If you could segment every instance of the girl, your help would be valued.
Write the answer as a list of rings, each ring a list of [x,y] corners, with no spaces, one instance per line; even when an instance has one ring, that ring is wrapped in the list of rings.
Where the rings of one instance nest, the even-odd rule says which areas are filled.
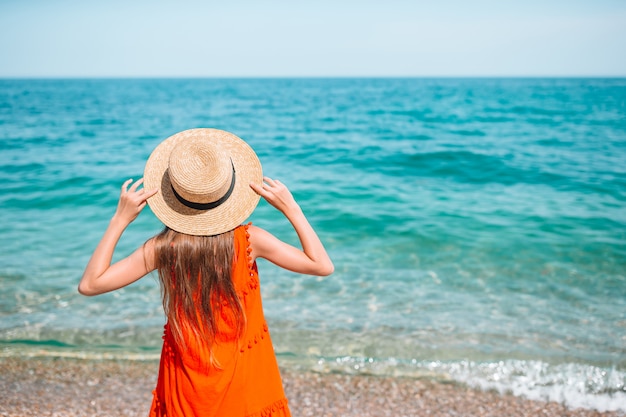
[[[298,273],[324,276],[332,273],[334,267],[323,245],[288,189],[278,181],[262,176],[261,165],[254,151],[242,140],[231,133],[214,129],[192,129],[175,134],[158,145],[148,159],[143,180],[123,183],[117,210],[86,267],[78,288],[83,295],[96,295],[124,287],[154,270],[158,270],[167,322],[165,327],[158,379],[149,416],[228,416],[290,416],[262,306],[256,260],[259,256],[279,266]],[[124,230],[138,215],[147,203],[166,228],[126,258],[111,265],[114,250]],[[255,208],[261,196],[287,217],[298,235],[302,249],[291,246],[258,227],[242,224]]]

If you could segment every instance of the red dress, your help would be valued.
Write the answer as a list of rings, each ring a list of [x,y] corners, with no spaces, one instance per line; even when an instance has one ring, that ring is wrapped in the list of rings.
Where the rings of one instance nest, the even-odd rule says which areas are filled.
[[[246,316],[246,329],[243,338],[239,340],[227,332],[220,333],[218,342],[213,345],[213,354],[220,367],[208,367],[210,354],[207,348],[187,348],[183,351],[179,351],[166,323],[158,378],[149,417],[192,417],[196,416],[253,417],[291,417],[284,391],[267,324],[264,318],[257,267],[250,257],[247,226],[240,226],[234,230],[235,254],[233,264],[232,278]]]

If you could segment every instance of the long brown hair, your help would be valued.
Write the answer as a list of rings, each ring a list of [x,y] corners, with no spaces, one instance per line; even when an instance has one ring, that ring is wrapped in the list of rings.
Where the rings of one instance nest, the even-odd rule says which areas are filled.
[[[155,265],[160,279],[164,310],[168,320],[170,330],[178,347],[185,348],[189,342],[204,345],[210,348],[220,336],[220,318],[225,318],[230,328],[239,339],[245,330],[245,316],[231,278],[234,254],[234,232],[232,231],[213,236],[193,236],[180,233],[166,227],[154,240]]]

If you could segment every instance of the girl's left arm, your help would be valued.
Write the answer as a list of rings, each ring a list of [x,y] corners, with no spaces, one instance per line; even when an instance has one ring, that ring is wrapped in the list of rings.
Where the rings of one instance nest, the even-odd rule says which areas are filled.
[[[130,186],[132,180],[128,180],[123,184],[117,209],[106,230],[101,240],[94,251],[91,258],[86,267],[78,287],[79,294],[91,296],[100,294],[118,289],[136,281],[150,272],[154,269],[153,248],[153,241],[149,240],[146,244],[136,250],[129,256],[111,265],[113,254],[119,240],[124,231],[132,221],[134,221],[146,204],[149,197],[156,194],[157,190],[138,189],[144,180],[139,180]]]

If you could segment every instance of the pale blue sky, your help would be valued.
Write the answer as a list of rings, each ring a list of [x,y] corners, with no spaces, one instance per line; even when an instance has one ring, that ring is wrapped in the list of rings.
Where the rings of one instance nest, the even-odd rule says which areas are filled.
[[[413,76],[626,76],[626,0],[461,1],[349,0],[286,1],[112,0],[0,0],[0,77],[134,77]]]

